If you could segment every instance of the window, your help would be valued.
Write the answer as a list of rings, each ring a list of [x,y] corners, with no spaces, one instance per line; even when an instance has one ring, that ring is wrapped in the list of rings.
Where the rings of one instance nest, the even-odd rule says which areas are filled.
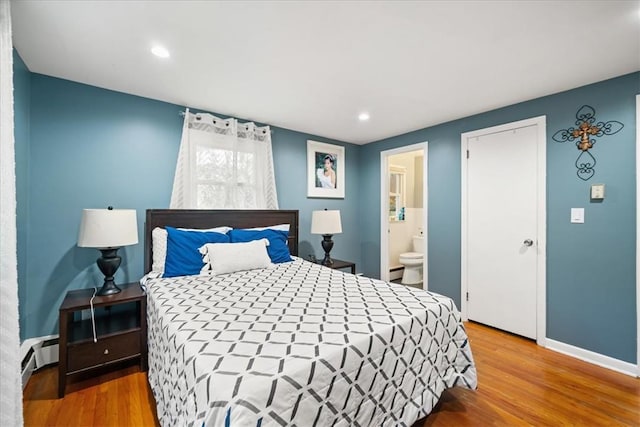
[[[184,127],[171,203],[171,208],[214,209],[277,209],[277,201],[271,149],[270,131],[268,127],[257,127],[252,123],[239,124],[235,119],[220,119],[208,114],[191,115],[188,125]]]

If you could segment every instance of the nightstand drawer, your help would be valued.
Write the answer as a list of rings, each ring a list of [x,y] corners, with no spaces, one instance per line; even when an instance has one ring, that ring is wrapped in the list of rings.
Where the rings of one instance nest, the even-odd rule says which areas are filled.
[[[90,342],[68,347],[68,364],[67,368],[68,372],[73,372],[105,364],[114,361],[131,357],[139,356],[141,352],[140,343],[140,331],[133,331],[131,332],[106,338],[99,339],[97,343]]]

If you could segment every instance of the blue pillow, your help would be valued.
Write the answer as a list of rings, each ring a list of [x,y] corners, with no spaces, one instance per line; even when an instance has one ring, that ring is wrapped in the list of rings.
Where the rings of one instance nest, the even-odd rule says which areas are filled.
[[[204,266],[202,255],[199,251],[200,247],[207,243],[229,243],[230,239],[228,235],[215,232],[185,231],[170,227],[165,227],[167,234],[167,250],[163,277],[170,277],[192,275],[199,274]]]
[[[292,261],[287,243],[288,239],[288,231],[268,229],[260,230],[238,229],[233,229],[228,232],[232,243],[247,242],[265,238],[269,240],[269,246],[267,246],[267,251],[270,258],[273,263],[280,263]]]

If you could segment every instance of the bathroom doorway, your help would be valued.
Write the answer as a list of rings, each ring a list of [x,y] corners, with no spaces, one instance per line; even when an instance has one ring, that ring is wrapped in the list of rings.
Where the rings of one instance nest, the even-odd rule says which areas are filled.
[[[427,200],[428,188],[427,184],[428,168],[427,143],[425,142],[381,152],[381,219],[380,274],[381,279],[387,281],[402,282],[403,275],[407,283],[424,289],[428,289],[427,280]],[[419,246],[414,249],[414,243]],[[422,256],[417,255],[421,251]]]

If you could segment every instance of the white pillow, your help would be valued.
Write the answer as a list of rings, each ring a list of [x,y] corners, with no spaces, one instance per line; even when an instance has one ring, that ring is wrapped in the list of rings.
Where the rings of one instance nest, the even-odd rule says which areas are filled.
[[[280,225],[276,225],[264,227],[247,228],[247,230],[265,230],[270,229],[275,230],[284,231],[288,232],[290,228],[290,224],[278,224]]]
[[[266,248],[269,244],[268,239],[261,239],[248,242],[232,243],[207,243],[200,248],[205,266],[209,265],[211,269],[211,275],[217,275],[255,269],[269,268],[272,264]]]
[[[151,271],[156,272],[164,272],[165,261],[167,249],[167,231],[163,228],[157,227],[152,230],[152,267]],[[226,233],[232,229],[231,227],[223,226],[209,229],[196,229],[178,228],[178,230],[187,231],[210,232]]]

